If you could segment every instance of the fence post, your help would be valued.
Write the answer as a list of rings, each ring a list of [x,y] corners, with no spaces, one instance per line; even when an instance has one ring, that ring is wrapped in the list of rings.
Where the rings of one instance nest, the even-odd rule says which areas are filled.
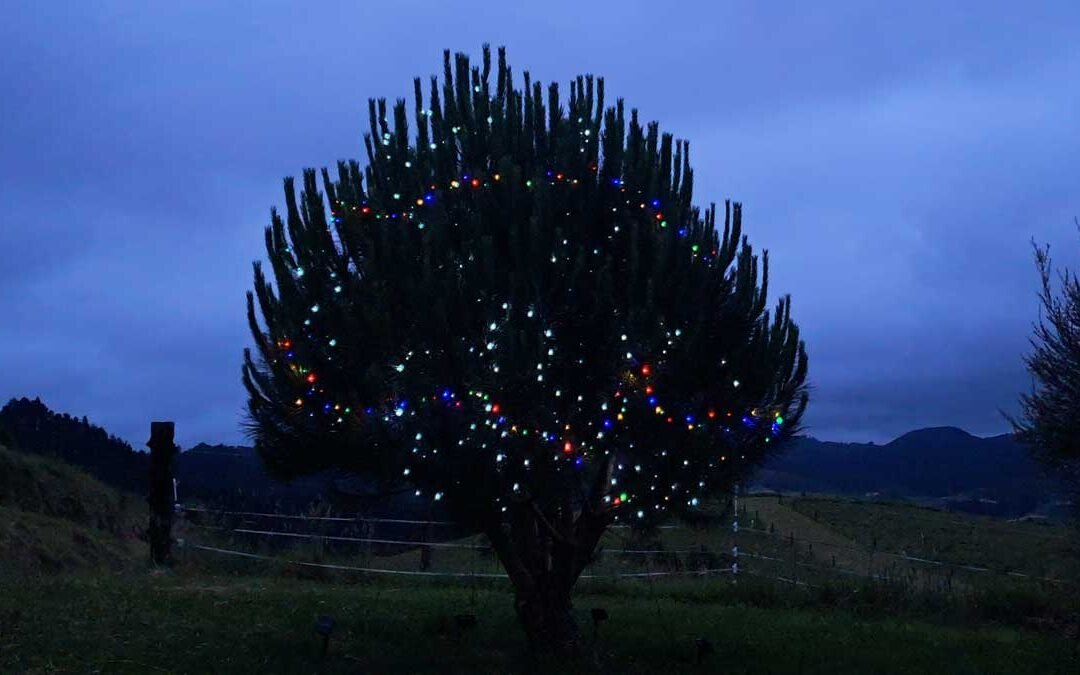
[[[420,569],[425,572],[430,568],[431,564],[432,547],[426,544],[432,539],[432,526],[429,522],[424,524],[421,537],[424,543],[420,548]],[[433,521],[433,514],[429,511],[428,521]]]
[[[790,541],[792,556],[792,582],[793,586],[797,584],[797,549],[794,536],[794,531],[790,535]]]
[[[731,568],[733,577],[733,583],[736,581],[738,573],[738,534],[739,528],[738,497],[739,485],[736,483],[733,488],[733,546],[732,550],[733,560]]]
[[[165,422],[151,422],[151,436],[147,444],[150,449],[150,471],[147,501],[150,509],[148,532],[151,561],[156,565],[166,564],[171,561],[171,530],[174,510],[173,475],[173,460],[177,451],[174,441],[175,426],[172,421]]]

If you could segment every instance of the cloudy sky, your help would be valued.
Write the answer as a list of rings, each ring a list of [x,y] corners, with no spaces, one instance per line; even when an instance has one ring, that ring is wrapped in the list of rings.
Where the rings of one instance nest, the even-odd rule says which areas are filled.
[[[656,2],[449,3],[445,2],[4,2],[0,46],[0,397],[39,396],[54,409],[85,416],[141,447],[151,419],[175,419],[180,443],[241,441],[240,351],[248,344],[243,302],[271,206],[282,204],[281,177],[361,155],[368,96],[411,96],[412,78],[440,72],[443,47],[478,55],[483,42],[507,45],[512,65],[546,81],[589,72],[606,77],[607,91],[692,143],[698,201],[739,199],[752,244],[770,249],[773,289],[790,293],[809,348],[814,397],[807,419],[810,433],[824,439],[886,441],[912,428],[951,424],[983,436],[1007,430],[999,410],[1014,411],[1018,393],[1031,385],[1021,361],[1038,307],[1031,240],[1049,243],[1059,262],[1078,266],[1080,243],[1073,221],[1080,205],[1080,3],[1062,2],[674,2],[662,11]]]

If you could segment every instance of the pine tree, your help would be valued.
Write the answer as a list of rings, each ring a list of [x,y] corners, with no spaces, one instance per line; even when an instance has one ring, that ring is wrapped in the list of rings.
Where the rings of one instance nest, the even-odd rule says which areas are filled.
[[[1080,278],[1066,271],[1062,274],[1060,296],[1052,286],[1049,247],[1035,247],[1035,256],[1041,282],[1040,297],[1043,317],[1036,326],[1032,340],[1033,352],[1025,358],[1026,365],[1038,387],[1032,393],[1021,396],[1021,420],[1009,418],[1018,437],[1030,447],[1034,457],[1061,480],[1063,486],[1070,493],[1075,511],[1080,515],[1080,446],[1076,443],[1080,435],[1080,418],[1076,415],[1080,407]]]
[[[741,230],[741,205],[726,203],[723,211],[693,207],[689,146],[617,104],[604,108],[604,80],[577,76],[564,103],[555,83],[545,90],[526,73],[518,90],[501,48],[491,83],[492,53],[484,46],[482,67],[445,51],[443,79],[432,78],[426,106],[420,79],[414,80],[413,137],[405,101],[370,101],[366,164],[338,162],[336,181],[322,169],[323,198],[314,170],[305,170],[299,200],[291,179],[285,179],[285,215],[272,211],[266,246],[274,285],[256,261],[247,314],[257,350],[246,352],[242,378],[249,393],[249,429],[269,469],[284,477],[335,467],[415,487],[417,498],[441,501],[458,522],[488,536],[515,589],[517,613],[532,644],[543,647],[572,645],[578,638],[570,613],[570,594],[607,527],[616,521],[645,529],[671,516],[691,516],[709,496],[726,492],[795,432],[807,402],[805,352],[785,296],[771,315],[766,309],[768,259],[756,256]]]

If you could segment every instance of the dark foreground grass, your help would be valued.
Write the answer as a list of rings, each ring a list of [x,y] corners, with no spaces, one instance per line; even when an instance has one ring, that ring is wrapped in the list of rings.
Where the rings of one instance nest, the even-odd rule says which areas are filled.
[[[0,672],[209,673],[567,672],[886,673],[1080,673],[1072,641],[1007,627],[959,627],[896,619],[861,619],[851,613],[793,609],[771,609],[682,600],[650,593],[646,585],[622,584],[617,592],[579,594],[575,605],[586,633],[590,635],[589,608],[605,606],[611,619],[602,626],[595,664],[529,658],[505,590],[488,587],[470,589],[392,581],[346,585],[305,580],[172,573],[163,575],[0,578]],[[338,620],[326,657],[314,629],[316,617],[325,614]],[[460,612],[478,615],[478,627],[460,637],[451,618]],[[694,663],[694,641],[702,636],[712,642],[716,651],[701,666]]]

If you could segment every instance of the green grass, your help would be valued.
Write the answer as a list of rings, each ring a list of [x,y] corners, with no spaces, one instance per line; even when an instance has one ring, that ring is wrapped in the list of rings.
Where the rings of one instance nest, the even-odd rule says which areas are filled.
[[[221,673],[360,672],[596,672],[597,668],[529,658],[505,588],[462,588],[437,584],[385,581],[349,585],[256,576],[207,575],[180,570],[164,575],[0,577],[0,672]],[[649,584],[620,582],[617,587],[587,589],[575,599],[580,622],[585,625],[589,607],[604,606],[612,617],[602,628],[598,650],[599,672],[864,673],[1076,673],[1072,642],[1063,639],[1005,627],[954,627],[903,619],[866,619],[850,612],[763,608],[654,593]],[[327,658],[322,658],[313,622],[324,613],[338,620]],[[474,632],[458,637],[447,618],[462,612],[476,613],[480,623]],[[717,651],[702,667],[693,665],[693,642],[701,636],[711,640]]]
[[[378,557],[360,548],[309,541],[282,548],[262,538],[177,524],[176,535],[189,541],[276,556],[272,561],[230,557],[178,546],[179,565],[164,574],[139,572],[146,545],[120,536],[146,520],[142,505],[73,469],[41,459],[0,451],[0,673],[93,672],[275,672],[683,672],[972,673],[1077,672],[1076,641],[1063,637],[1066,626],[1076,626],[1077,597],[1060,588],[984,574],[947,587],[925,583],[940,567],[917,578],[894,566],[887,584],[818,570],[830,564],[878,574],[882,562],[857,550],[878,537],[878,549],[958,562],[991,562],[997,567],[1076,578],[1075,555],[1058,530],[1044,525],[1014,524],[905,506],[813,498],[778,501],[775,497],[741,498],[743,527],[776,532],[732,534],[730,527],[666,529],[639,537],[623,529],[608,533],[590,575],[672,570],[675,559],[685,570],[689,557],[671,552],[702,548],[714,555],[708,566],[726,566],[731,545],[780,560],[742,558],[743,569],[769,577],[793,575],[810,586],[795,586],[759,576],[681,577],[583,579],[574,598],[580,622],[588,635],[588,608],[602,606],[610,612],[592,665],[533,659],[525,651],[505,579],[437,579],[375,576],[298,566],[282,559],[410,571],[420,568],[419,550]],[[492,556],[473,550],[434,548],[431,572],[501,573]],[[320,613],[339,620],[328,657],[323,658],[313,626]],[[475,632],[459,637],[448,617],[464,612],[475,613],[481,619]],[[712,641],[718,652],[703,666],[695,666],[693,644],[700,636]],[[663,554],[621,554],[621,548],[663,549]],[[795,559],[785,535],[796,533]],[[270,529],[290,529],[303,525],[294,521]]]
[[[95,528],[85,527],[64,519],[0,507],[0,571],[25,573],[34,572],[57,573],[78,570],[108,570],[132,568],[138,560],[146,556],[145,544],[132,540],[127,540]]]
[[[664,529],[638,537],[623,529],[606,534],[597,560],[585,573],[598,576],[693,569],[699,562],[716,569],[730,565],[730,548],[738,542],[742,556],[739,592],[733,595],[729,586],[704,583],[702,578],[657,577],[652,587],[667,590],[687,583],[694,591],[722,602],[744,602],[764,608],[800,609],[813,607],[855,612],[866,617],[897,615],[955,625],[991,622],[1016,626],[1050,623],[1060,626],[1076,624],[1080,600],[1080,587],[902,560],[889,552],[961,563],[980,562],[997,571],[1012,570],[1074,581],[1077,555],[1070,553],[1066,528],[1035,524],[1012,523],[909,506],[822,498],[797,499],[757,496],[740,499],[742,531],[736,538],[728,524],[706,528]],[[420,550],[414,549],[391,556],[374,556],[359,546],[324,547],[321,542],[304,542],[281,549],[281,538],[272,545],[265,538],[180,527],[179,531],[189,541],[292,560],[391,570],[420,571]],[[224,570],[317,579],[340,579],[343,575],[309,567],[255,561],[189,549],[181,551],[186,563],[209,573]],[[433,548],[428,571],[473,574],[503,574],[493,555],[465,549]],[[910,537],[933,533],[934,549],[912,548]],[[657,547],[663,551],[646,555],[620,553],[623,548],[648,549]],[[879,534],[877,554],[868,553],[875,532]],[[589,584],[620,586],[618,581],[589,580]],[[469,537],[457,543],[483,544],[483,537]],[[299,526],[293,521],[269,527],[279,529]],[[1039,565],[1044,558],[1055,561],[1055,566]],[[704,548],[706,556],[684,552]],[[798,585],[776,579],[796,579]],[[796,534],[794,547],[787,535]]]
[[[800,514],[864,547],[871,547],[876,542],[879,551],[904,552],[908,555],[959,564],[986,566],[996,571],[1019,571],[1034,575],[1072,580],[1080,578],[1080,545],[1073,529],[1062,525],[1025,522],[1009,522],[988,517],[954,513],[904,504],[864,502],[837,498],[816,497],[791,499],[790,507]]]
[[[61,461],[14,451],[0,446],[0,506],[63,519],[81,525],[114,533],[128,532],[135,523],[145,524],[145,503],[132,495],[127,495],[108,486],[82,471]]]
[[[146,555],[145,548],[134,541],[135,533],[146,521],[145,513],[134,497],[116,491],[77,469],[58,461],[16,452],[0,447],[0,570],[9,573],[45,572],[49,573],[130,568]]]

